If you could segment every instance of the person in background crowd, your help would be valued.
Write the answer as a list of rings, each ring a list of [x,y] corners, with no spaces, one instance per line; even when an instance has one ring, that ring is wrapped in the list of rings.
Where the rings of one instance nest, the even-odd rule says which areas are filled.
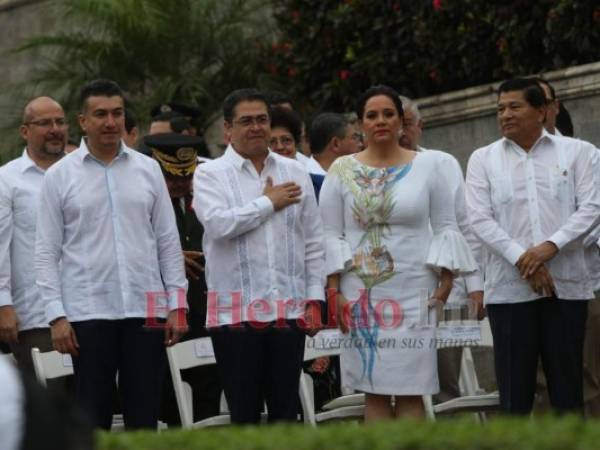
[[[584,241],[586,265],[591,279],[595,297],[589,303],[583,354],[583,374],[584,406],[587,417],[600,417],[600,247],[598,246],[600,234],[600,226],[586,236]],[[548,81],[541,78],[534,78],[544,91],[547,107],[551,112],[546,114],[544,125],[548,133],[560,136],[559,118],[563,113],[563,120],[568,114],[562,103],[556,97],[555,89]],[[543,409],[548,403],[546,381],[539,367],[538,372],[537,402]],[[594,170],[596,186],[600,192],[600,154],[595,153]],[[573,127],[572,122],[563,135],[572,136]]]
[[[498,118],[503,138],[474,152],[469,161],[467,173],[467,205],[473,230],[486,246],[488,257],[485,267],[485,299],[494,341],[495,363],[502,411],[512,414],[530,414],[533,404],[536,382],[536,368],[540,355],[548,384],[551,405],[559,413],[583,413],[582,365],[583,347],[588,300],[594,296],[580,240],[595,226],[600,214],[600,195],[595,185],[593,166],[595,148],[590,144],[569,138],[554,136],[544,129],[547,108],[544,92],[535,79],[511,79],[499,85]]]
[[[280,108],[271,108],[271,130],[269,142],[269,148],[278,154],[287,158],[296,159],[297,151],[297,145],[301,138],[302,126],[302,122],[295,112],[291,110]]]
[[[68,131],[68,126],[62,106],[50,97],[42,96],[28,102],[24,109],[20,133],[26,144],[22,156],[8,163],[0,168],[0,340],[10,344],[11,351],[23,369],[30,374],[34,375],[31,348],[36,347],[45,352],[52,350],[52,343],[44,306],[35,282],[35,273],[31,269],[34,262],[37,211],[42,183],[46,170],[63,157]]]
[[[137,149],[137,143],[139,136],[139,132],[135,118],[131,110],[127,108],[125,110],[125,123],[123,131],[122,139],[126,146],[133,149]]]
[[[201,134],[198,124],[201,116],[201,112],[198,108],[191,106],[172,102],[159,105],[153,108],[150,114],[153,119],[163,114],[171,113],[173,117],[180,116],[184,118],[187,125],[186,129],[188,131],[182,134],[189,134],[195,136]],[[175,129],[169,132],[182,133],[182,132]],[[175,128],[178,128],[180,125],[175,124]],[[155,134],[154,132],[149,134]]]
[[[265,94],[267,103],[271,109],[278,108],[293,112],[296,112],[291,99],[287,94],[277,91],[270,91]],[[304,165],[306,165],[308,156],[310,156],[310,148],[308,144],[308,138],[306,132],[306,123],[301,122],[301,134],[299,139],[297,139],[297,150],[295,158]]]
[[[453,275],[472,272],[477,268],[466,241],[458,229],[452,194],[449,189],[447,160],[437,152],[416,152],[399,146],[398,137],[402,123],[403,109],[397,93],[387,86],[373,86],[360,96],[356,110],[369,145],[363,152],[338,158],[329,169],[321,191],[320,208],[325,228],[328,288],[337,293],[338,322],[345,335],[341,359],[344,384],[365,394],[365,421],[371,422],[409,416],[424,417],[423,395],[434,394],[438,389],[436,348],[430,344],[418,345],[436,340],[434,327],[423,326],[435,317],[435,308],[429,315],[428,306],[445,302],[451,292]]]
[[[161,388],[166,361],[165,346],[175,344],[187,331],[185,294],[187,287],[183,256],[173,208],[161,170],[157,162],[125,146],[121,140],[124,124],[124,98],[120,87],[111,80],[93,80],[81,89],[79,122],[85,136],[79,149],[52,166],[46,173],[42,185],[38,215],[35,257],[36,282],[41,294],[55,350],[71,354],[74,367],[76,400],[91,415],[97,428],[109,429],[112,421],[112,390],[117,372],[126,429],[156,428]]]
[[[360,139],[352,125],[345,119],[343,115],[334,113],[321,113],[312,120],[309,132],[309,139],[312,155],[307,165],[307,170],[311,173],[325,176],[329,168],[338,157],[356,153],[360,151]]]
[[[202,251],[202,240],[204,231],[192,208],[192,177],[197,165],[198,150],[203,148],[203,141],[201,137],[176,134],[161,134],[144,137],[144,142],[152,151],[153,156],[159,163],[163,172],[175,214],[181,244],[183,251],[188,282],[187,302],[189,307],[188,320],[190,330],[184,339],[191,339],[208,336],[206,329],[207,290],[204,272],[204,257]],[[198,367],[182,371],[182,378],[192,386],[194,422],[219,414],[221,386],[219,382],[217,366],[211,365]],[[168,424],[180,424],[171,379],[167,375],[163,397],[163,420]]]
[[[221,380],[229,406],[232,423],[239,424],[259,423],[262,406],[266,400],[269,422],[297,420],[299,378],[304,352],[304,329],[313,335],[320,327],[320,304],[324,299],[324,253],[321,222],[310,180],[298,162],[269,151],[270,127],[270,109],[263,95],[255,89],[242,89],[231,92],[224,101],[224,126],[230,138],[230,144],[222,157],[198,166],[194,175],[193,192],[193,207],[205,230],[203,239],[209,300],[207,324],[210,331]]]
[[[480,241],[474,236],[467,216],[463,173],[457,160],[450,154],[442,151],[426,149],[420,146],[423,127],[423,121],[417,105],[414,101],[404,96],[400,96],[404,110],[402,129],[399,141],[401,146],[418,152],[425,151],[438,153],[441,158],[445,159],[448,167],[449,183],[447,187],[452,193],[455,204],[456,219],[462,233],[467,240],[479,266],[482,260],[481,252],[482,250]],[[462,353],[462,347],[450,347],[438,350],[438,373],[440,385],[440,393],[433,397],[436,403],[447,401],[460,396],[459,381]],[[478,317],[483,319],[483,281],[480,269],[465,277],[455,277],[452,290],[446,305],[452,307],[465,304],[472,306]]]

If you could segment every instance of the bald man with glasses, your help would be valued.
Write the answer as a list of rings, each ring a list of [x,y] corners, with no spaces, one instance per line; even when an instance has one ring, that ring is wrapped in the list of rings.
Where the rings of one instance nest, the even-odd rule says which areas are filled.
[[[9,344],[11,350],[21,366],[32,374],[31,347],[37,347],[44,351],[52,351],[52,344],[43,306],[35,282],[35,275],[32,269],[35,243],[37,206],[42,181],[46,170],[63,156],[68,136],[68,126],[63,109],[59,103],[48,97],[38,97],[31,100],[24,109],[22,124],[19,131],[26,144],[25,148],[21,156],[0,168],[0,341]]]

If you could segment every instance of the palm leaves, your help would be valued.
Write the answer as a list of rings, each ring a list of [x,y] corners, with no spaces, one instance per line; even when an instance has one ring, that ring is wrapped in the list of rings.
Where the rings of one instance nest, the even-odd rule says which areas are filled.
[[[14,51],[18,53],[34,52],[45,55],[38,70],[17,86],[17,92],[29,96],[41,93],[51,94],[60,100],[72,117],[77,109],[77,95],[82,84],[94,78],[104,77],[116,80],[127,93],[133,110],[142,121],[147,120],[149,108],[162,102],[175,100],[195,103],[203,110],[203,123],[208,123],[219,110],[224,96],[233,89],[255,85],[261,73],[261,42],[272,39],[269,3],[258,0],[60,0],[57,4],[58,30],[51,35],[31,37]]]

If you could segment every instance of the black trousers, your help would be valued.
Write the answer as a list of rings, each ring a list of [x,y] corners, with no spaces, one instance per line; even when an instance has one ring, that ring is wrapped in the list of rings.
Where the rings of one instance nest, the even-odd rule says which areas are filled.
[[[111,425],[113,406],[113,389],[117,372],[120,396],[126,429],[149,428],[156,428],[160,402],[160,395],[166,363],[166,353],[164,345],[164,330],[160,328],[145,328],[145,319],[124,319],[122,320],[92,320],[72,323],[79,345],[79,357],[73,357],[75,377],[75,392],[76,398],[82,407],[89,412],[95,426],[109,430]]]
[[[583,414],[582,361],[588,301],[563,300],[555,298],[544,298],[533,301],[513,304],[491,304],[487,307],[494,344],[496,374],[500,396],[501,409],[508,414],[529,414],[532,409],[536,386],[536,369],[540,357],[543,369],[547,379],[550,402],[554,410],[559,413],[573,412]]]
[[[286,327],[278,327],[273,323],[260,325],[268,325],[262,329],[258,329],[247,323],[242,324],[241,328],[223,326],[210,331],[221,381],[229,407],[232,423],[241,424],[259,423],[265,401],[267,406],[269,423],[281,421],[296,422],[299,409],[299,380],[303,359],[305,335],[297,326],[296,321],[285,321]]]

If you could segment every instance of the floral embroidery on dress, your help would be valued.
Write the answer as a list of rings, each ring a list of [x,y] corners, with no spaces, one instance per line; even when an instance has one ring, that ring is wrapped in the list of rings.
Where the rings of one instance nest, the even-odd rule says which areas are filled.
[[[364,339],[364,344],[354,346],[360,355],[363,365],[362,377],[367,376],[372,386],[372,374],[375,362],[379,324],[375,321],[368,321],[363,315],[374,318],[374,308],[371,297],[371,288],[388,280],[394,276],[394,259],[383,242],[390,231],[389,222],[395,203],[393,192],[394,185],[410,171],[412,162],[405,165],[385,168],[373,168],[362,164],[353,157],[341,158],[332,168],[332,173],[338,176],[354,197],[353,204],[351,208],[354,220],[364,232],[354,253],[352,271],[361,279],[366,290],[366,308],[359,302],[353,305],[352,312],[354,323],[360,325],[351,327],[352,339]]]

